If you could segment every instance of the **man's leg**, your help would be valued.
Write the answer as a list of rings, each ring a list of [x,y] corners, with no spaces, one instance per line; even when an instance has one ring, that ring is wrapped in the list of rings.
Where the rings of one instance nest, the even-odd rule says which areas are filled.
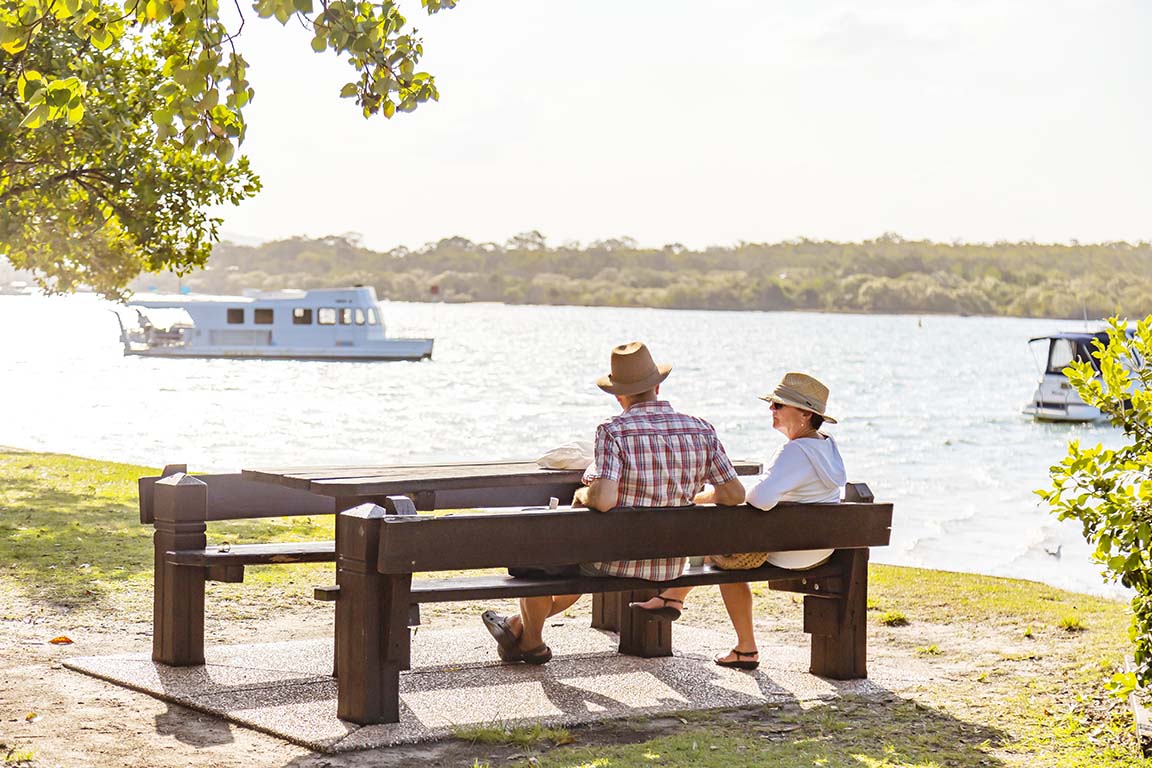
[[[518,624],[522,628],[520,632],[519,649],[524,650],[532,650],[544,644],[541,631],[547,619],[571,607],[582,595],[571,595],[548,596],[520,598],[520,616],[509,617],[509,626],[515,632]]]

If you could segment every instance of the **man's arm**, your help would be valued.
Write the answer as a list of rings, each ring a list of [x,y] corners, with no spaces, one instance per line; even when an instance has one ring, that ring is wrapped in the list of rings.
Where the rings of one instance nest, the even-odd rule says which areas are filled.
[[[695,496],[694,503],[698,504],[713,503],[725,506],[739,505],[745,501],[745,489],[739,478],[735,478],[705,490]]]
[[[573,500],[573,504],[582,504],[587,507],[601,512],[606,512],[616,507],[619,497],[619,485],[618,481],[599,478],[591,481],[588,487],[577,490]]]

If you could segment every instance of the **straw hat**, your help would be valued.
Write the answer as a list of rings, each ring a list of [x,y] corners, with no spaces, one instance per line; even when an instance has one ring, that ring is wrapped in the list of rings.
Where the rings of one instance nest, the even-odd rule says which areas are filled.
[[[803,373],[788,372],[771,394],[759,397],[763,400],[789,405],[818,414],[826,421],[834,424],[838,421],[825,413],[829,392],[828,388],[816,379]]]
[[[641,342],[631,342],[613,348],[611,356],[611,373],[596,380],[597,386],[606,392],[616,395],[633,395],[645,392],[654,388],[668,377],[672,366],[655,364],[647,347]]]

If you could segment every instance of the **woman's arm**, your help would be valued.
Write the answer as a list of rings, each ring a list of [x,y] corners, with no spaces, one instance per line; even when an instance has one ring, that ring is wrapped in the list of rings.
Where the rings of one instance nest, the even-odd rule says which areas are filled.
[[[768,468],[766,475],[759,483],[747,492],[746,500],[748,504],[763,510],[772,509],[779,501],[781,496],[805,483],[811,478],[810,462],[799,447],[785,445]]]

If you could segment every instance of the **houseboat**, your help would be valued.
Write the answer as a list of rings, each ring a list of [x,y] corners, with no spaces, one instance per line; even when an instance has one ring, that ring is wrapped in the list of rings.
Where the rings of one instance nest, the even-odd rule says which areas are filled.
[[[1100,371],[1099,360],[1094,356],[1096,339],[1106,346],[1109,340],[1107,330],[1063,332],[1028,340],[1041,377],[1031,400],[1023,409],[1023,413],[1041,421],[1074,422],[1090,422],[1102,418],[1100,410],[1083,402],[1062,371],[1074,361],[1086,361],[1091,363],[1099,377]],[[1130,329],[1128,333],[1132,335],[1135,331]]]
[[[164,357],[371,361],[390,360],[420,360],[432,356],[433,338],[387,338],[374,288],[361,286],[350,288],[308,290],[246,291],[243,296],[154,296],[130,300],[125,306],[135,310],[135,325],[126,322],[120,311],[116,311],[125,355]]]

